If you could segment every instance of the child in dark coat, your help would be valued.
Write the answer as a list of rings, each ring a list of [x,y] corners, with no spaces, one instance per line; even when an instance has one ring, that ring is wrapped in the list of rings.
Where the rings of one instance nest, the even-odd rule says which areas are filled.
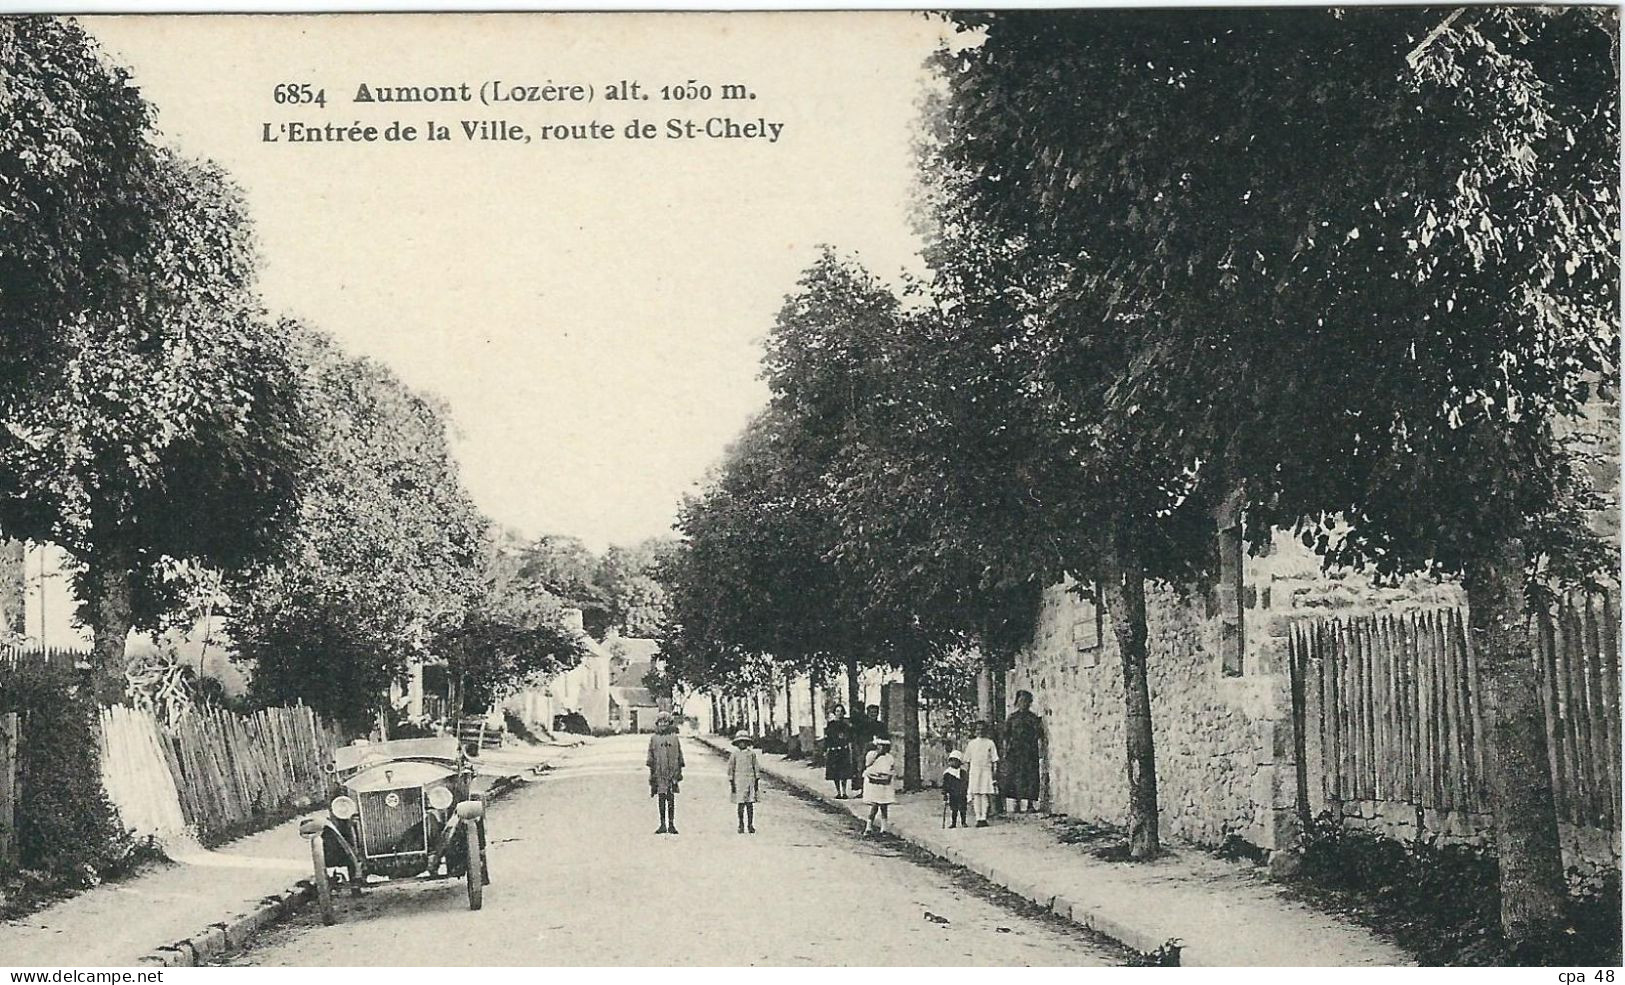
[[[656,734],[650,738],[647,759],[651,796],[657,798],[660,816],[657,834],[679,834],[675,821],[675,800],[683,774],[684,760],[677,730],[669,713],[660,713],[656,720]]]
[[[963,757],[961,752],[954,750],[948,755],[949,766],[943,771],[941,782],[944,800],[947,804],[951,819],[948,826],[956,828],[966,823],[966,813],[968,804],[967,785],[967,778],[962,765]]]
[[[755,833],[754,822],[754,805],[758,799],[760,782],[760,769],[756,752],[752,747],[752,737],[742,729],[734,736],[735,751],[731,754],[727,769],[731,798],[736,805],[738,817],[738,834]]]

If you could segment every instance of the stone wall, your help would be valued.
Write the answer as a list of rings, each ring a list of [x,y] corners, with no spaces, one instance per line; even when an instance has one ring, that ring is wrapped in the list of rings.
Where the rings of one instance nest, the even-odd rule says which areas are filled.
[[[1148,585],[1148,668],[1157,758],[1161,832],[1169,837],[1216,847],[1233,835],[1263,849],[1287,848],[1297,834],[1297,778],[1287,661],[1290,630],[1300,620],[1465,606],[1465,595],[1457,585],[1421,578],[1382,586],[1354,573],[1322,570],[1318,558],[1296,541],[1280,536],[1266,556],[1245,559],[1242,590],[1244,650],[1239,673],[1227,673],[1220,658],[1221,620],[1212,594],[1161,584]],[[1051,809],[1085,819],[1122,824],[1127,799],[1120,658],[1109,618],[1097,617],[1093,603],[1070,585],[1056,585],[1044,592],[1035,637],[1010,672],[1007,694],[1030,689],[1050,735],[1049,790]],[[1315,797],[1312,810],[1335,807],[1348,824],[1377,830],[1400,839],[1436,834],[1441,840],[1485,843],[1490,837],[1489,817],[1480,814],[1420,812],[1411,803],[1359,802],[1328,806]],[[1620,867],[1620,833],[1564,825],[1561,833],[1567,864],[1577,882],[1592,879],[1603,869]],[[1307,768],[1317,769],[1312,740]]]
[[[1148,585],[1148,668],[1157,754],[1161,832],[1168,836],[1217,846],[1232,834],[1265,848],[1284,847],[1291,837],[1291,786],[1284,804],[1274,791],[1296,775],[1291,761],[1277,762],[1291,747],[1286,685],[1281,674],[1257,672],[1225,677],[1218,662],[1218,621],[1207,616],[1205,602],[1167,585]],[[1121,825],[1126,798],[1121,662],[1108,618],[1096,646],[1079,646],[1074,637],[1094,638],[1092,631],[1073,627],[1094,620],[1093,606],[1065,585],[1045,591],[1034,643],[1018,657],[1007,690],[1030,689],[1050,735],[1050,798],[1052,810]]]
[[[1265,849],[1285,848],[1295,835],[1296,764],[1293,755],[1289,680],[1286,673],[1287,640],[1293,620],[1336,614],[1460,604],[1458,587],[1419,579],[1396,586],[1380,586],[1351,573],[1324,571],[1317,557],[1295,540],[1280,536],[1266,555],[1244,559],[1242,589],[1243,656],[1239,673],[1228,673],[1220,660],[1221,621],[1213,593],[1162,584],[1148,585],[1148,678],[1151,692],[1163,834],[1214,846],[1234,835]],[[1045,591],[1033,644],[1018,657],[1007,691],[1031,690],[1051,732],[1051,808],[1080,817],[1122,823],[1125,797],[1121,662],[1109,619],[1101,618],[1096,642],[1094,606],[1066,584]]]
[[[1493,845],[1493,820],[1488,813],[1420,809],[1409,803],[1361,800],[1330,806],[1345,827],[1373,831],[1400,842],[1420,837],[1429,838],[1440,844]],[[1564,869],[1571,887],[1577,890],[1595,888],[1608,872],[1619,872],[1621,865],[1621,832],[1573,824],[1560,820],[1558,826]]]

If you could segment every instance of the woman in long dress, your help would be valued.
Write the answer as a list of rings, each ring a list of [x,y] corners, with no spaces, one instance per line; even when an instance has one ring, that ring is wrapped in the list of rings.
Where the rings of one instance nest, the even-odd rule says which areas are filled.
[[[1008,717],[1005,724],[1005,741],[1003,745],[1006,784],[1001,791],[1002,796],[1013,799],[1015,812],[1038,812],[1042,786],[1041,766],[1044,755],[1044,721],[1031,710],[1033,696],[1030,691],[1022,690],[1016,694],[1017,710]]]
[[[854,769],[851,747],[852,731],[850,722],[846,719],[844,706],[836,705],[825,727],[824,750],[826,779],[834,782],[837,799],[847,799],[849,795],[848,788]]]
[[[977,737],[967,743],[964,750],[967,773],[967,791],[972,803],[976,827],[981,828],[989,826],[987,820],[992,800],[997,791],[996,774],[999,758],[999,751],[991,736],[991,728],[987,722],[979,720],[976,724]]]
[[[878,737],[873,741],[874,748],[866,755],[864,771],[863,801],[871,805],[870,813],[863,832],[866,837],[875,825],[877,813],[880,820],[880,831],[885,834],[890,805],[896,802],[895,784],[896,778],[895,760],[890,751],[890,740],[884,737]]]

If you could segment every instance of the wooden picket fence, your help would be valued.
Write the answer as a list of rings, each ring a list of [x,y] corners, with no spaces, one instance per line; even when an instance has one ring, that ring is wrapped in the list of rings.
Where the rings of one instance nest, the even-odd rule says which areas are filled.
[[[169,839],[188,829],[204,839],[241,828],[261,817],[272,816],[326,791],[325,767],[341,738],[306,706],[265,709],[243,717],[217,708],[198,708],[167,730],[147,711],[116,706],[102,710],[103,782],[126,824],[141,833]]]
[[[170,769],[167,750],[169,742],[159,721],[149,712],[115,704],[101,709],[99,738],[102,781],[109,800],[118,810],[122,824],[143,837],[152,837],[167,845],[190,834],[187,815],[182,811],[176,778]]]
[[[1325,804],[1369,801],[1404,803],[1435,811],[1481,813],[1489,810],[1484,754],[1485,724],[1463,609],[1307,621],[1294,628],[1290,648],[1300,811],[1307,814],[1311,798]],[[1615,603],[1606,597],[1577,596],[1565,599],[1549,619],[1537,619],[1536,661],[1544,706],[1554,792],[1560,817],[1574,825],[1619,830],[1621,780],[1618,615]]]
[[[0,648],[0,664],[19,665],[42,665],[53,671],[71,672],[80,664],[88,664],[92,657],[87,651],[52,647],[47,648],[10,646]]]
[[[1621,817],[1621,770],[1619,614],[1611,599],[1568,600],[1552,617],[1540,620],[1540,680],[1552,769],[1554,793],[1560,815],[1575,824],[1619,830]]]
[[[0,872],[15,867],[18,860],[17,853],[16,824],[18,816],[18,767],[22,733],[20,715],[14,712],[0,714]]]

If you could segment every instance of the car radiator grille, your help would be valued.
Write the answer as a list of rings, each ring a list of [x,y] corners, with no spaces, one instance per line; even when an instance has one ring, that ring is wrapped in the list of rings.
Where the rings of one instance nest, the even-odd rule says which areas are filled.
[[[360,794],[359,807],[366,855],[379,857],[427,851],[426,830],[424,822],[423,793],[421,787],[385,791],[374,791]],[[392,797],[397,802],[392,806],[389,802]]]

